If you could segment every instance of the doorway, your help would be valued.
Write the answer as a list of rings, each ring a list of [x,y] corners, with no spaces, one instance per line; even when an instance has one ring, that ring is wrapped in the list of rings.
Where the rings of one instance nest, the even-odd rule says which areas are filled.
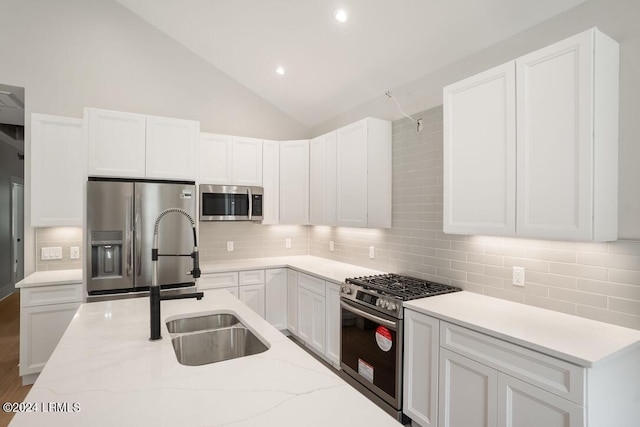
[[[15,284],[24,278],[24,183],[23,179],[16,177],[11,177],[11,230],[12,250],[11,257],[13,266],[12,269],[12,282],[15,288]]]
[[[15,291],[15,283],[23,278],[24,274],[24,159],[25,91],[22,87],[0,84],[0,300]]]

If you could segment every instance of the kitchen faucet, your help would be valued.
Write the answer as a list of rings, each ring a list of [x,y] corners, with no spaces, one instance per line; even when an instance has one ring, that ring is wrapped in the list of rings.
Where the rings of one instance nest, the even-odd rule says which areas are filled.
[[[203,292],[199,292],[160,296],[160,287],[158,284],[158,257],[163,256],[190,256],[193,260],[193,268],[190,273],[194,279],[199,278],[201,273],[199,266],[199,259],[195,223],[194,219],[183,209],[175,208],[169,208],[161,212],[155,221],[152,251],[152,277],[150,289],[150,340],[158,340],[162,338],[160,331],[160,301],[174,299],[195,298],[199,301],[203,296]],[[158,230],[161,219],[166,215],[173,212],[182,214],[190,221],[193,232],[194,246],[193,251],[189,254],[158,254]]]

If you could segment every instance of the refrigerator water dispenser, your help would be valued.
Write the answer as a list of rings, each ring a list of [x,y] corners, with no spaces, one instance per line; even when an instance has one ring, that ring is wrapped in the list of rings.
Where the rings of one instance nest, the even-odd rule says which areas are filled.
[[[118,277],[122,276],[122,232],[118,231],[96,231],[91,233],[91,258],[92,268],[91,277],[100,277],[104,278],[111,277]]]

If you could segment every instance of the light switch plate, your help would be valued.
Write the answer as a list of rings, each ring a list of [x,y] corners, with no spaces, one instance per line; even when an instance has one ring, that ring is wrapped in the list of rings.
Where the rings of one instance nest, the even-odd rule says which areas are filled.
[[[288,238],[286,239],[285,240],[285,248],[290,249],[291,247],[291,240],[292,239]]]
[[[227,250],[228,252],[232,252],[234,249],[234,242],[232,241],[227,241]]]
[[[79,259],[80,257],[80,252],[79,247],[71,247],[70,250],[70,259]]]
[[[374,259],[375,257],[375,247],[373,246],[369,246],[369,257],[370,259]]]
[[[332,252],[335,250],[334,241],[329,241],[329,251]]]

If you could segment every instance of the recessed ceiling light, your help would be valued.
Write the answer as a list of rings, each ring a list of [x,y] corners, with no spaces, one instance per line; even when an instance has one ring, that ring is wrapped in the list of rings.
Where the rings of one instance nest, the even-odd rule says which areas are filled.
[[[334,12],[334,16],[336,20],[343,23],[347,21],[348,17],[348,16],[347,12],[343,9],[336,9]]]
[[[283,67],[282,66],[278,66],[275,71],[276,71],[276,73],[280,75],[284,75],[285,73],[285,71]]]

